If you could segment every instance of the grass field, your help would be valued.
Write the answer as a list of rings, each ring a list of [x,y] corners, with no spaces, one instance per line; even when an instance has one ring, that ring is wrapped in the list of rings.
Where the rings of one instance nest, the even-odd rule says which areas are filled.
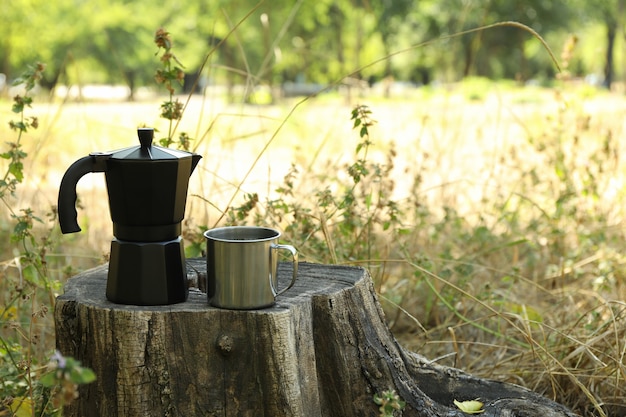
[[[188,256],[199,256],[203,243],[200,230],[220,224],[268,224],[284,229],[285,240],[298,247],[304,261],[359,264],[371,271],[391,328],[402,343],[427,357],[479,375],[525,385],[571,407],[582,415],[626,415],[626,277],[626,246],[623,227],[626,172],[623,161],[626,97],[578,85],[548,89],[510,86],[473,80],[454,86],[404,90],[387,99],[373,94],[351,99],[331,94],[303,101],[291,100],[272,105],[229,105],[218,94],[191,98],[179,128],[195,139],[191,147],[204,157],[191,178],[185,229]],[[23,145],[28,155],[25,180],[11,205],[31,208],[42,216],[55,203],[61,176],[71,162],[91,152],[135,145],[138,125],[155,126],[163,135],[168,125],[158,117],[159,98],[134,102],[36,102],[30,111],[40,117],[40,126]],[[103,262],[112,236],[103,174],[91,174],[79,182],[81,234],[63,237],[53,228],[54,250],[48,254],[56,279]],[[361,138],[350,115],[357,104],[367,105],[374,122]],[[14,248],[3,245],[4,277],[0,287],[9,285],[16,269]],[[37,348],[46,353],[53,345],[49,319],[41,323],[43,343]],[[0,118],[10,117],[10,102],[0,102]],[[11,228],[9,214],[3,216],[2,230],[8,235]],[[0,133],[5,138],[12,134],[3,124]]]

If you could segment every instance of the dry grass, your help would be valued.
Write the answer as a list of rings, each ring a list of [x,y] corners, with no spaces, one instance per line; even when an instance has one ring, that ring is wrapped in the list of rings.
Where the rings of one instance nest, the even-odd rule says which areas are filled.
[[[391,327],[402,343],[429,358],[477,374],[525,385],[571,407],[583,415],[626,415],[621,404],[626,404],[626,312],[624,220],[625,174],[622,162],[625,98],[578,88],[551,90],[468,84],[446,88],[405,91],[392,99],[365,97],[358,101],[369,106],[378,122],[371,130],[367,161],[383,167],[381,175],[367,177],[354,189],[362,204],[355,203],[352,218],[363,221],[348,231],[345,211],[329,212],[320,207],[320,192],[327,188],[337,196],[351,183],[345,167],[355,160],[354,149],[359,139],[349,119],[353,105],[340,98],[324,97],[302,103],[283,126],[285,118],[295,102],[272,106],[228,105],[218,95],[193,99],[178,130],[189,132],[203,158],[191,181],[186,236],[190,246],[203,244],[198,228],[214,226],[223,213],[246,203],[246,193],[258,193],[261,203],[239,221],[266,222],[286,229],[286,239],[298,246],[305,260],[362,264],[372,272]],[[108,150],[135,144],[135,128],[141,124],[163,128],[156,100],[136,103],[53,103],[34,106],[43,123],[26,148],[30,155],[27,180],[16,204],[44,211],[54,203],[61,174],[72,161],[94,150]],[[58,264],[84,268],[101,262],[111,238],[103,176],[96,174],[81,180],[79,192],[83,208],[78,212],[85,231],[79,235],[59,237]],[[383,231],[384,207],[362,202],[374,196],[383,202],[394,201],[402,213]],[[299,172],[288,179],[293,182],[292,196],[285,191],[285,178],[294,163]],[[274,202],[282,198],[287,208],[280,213]],[[8,108],[0,102],[0,118]]]

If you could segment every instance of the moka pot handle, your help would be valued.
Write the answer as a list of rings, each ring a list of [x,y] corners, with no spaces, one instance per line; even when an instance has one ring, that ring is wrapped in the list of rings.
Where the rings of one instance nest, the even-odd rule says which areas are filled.
[[[77,215],[76,204],[77,198],[76,187],[78,182],[85,174],[93,172],[105,172],[107,169],[106,161],[110,158],[111,153],[93,153],[76,161],[70,166],[63,176],[59,190],[57,210],[61,230],[63,234],[79,232],[81,229],[77,221]]]

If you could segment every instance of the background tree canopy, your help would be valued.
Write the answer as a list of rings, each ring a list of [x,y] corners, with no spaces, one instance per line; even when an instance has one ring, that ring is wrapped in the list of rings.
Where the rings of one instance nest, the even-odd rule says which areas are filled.
[[[453,81],[472,75],[499,78],[548,80],[557,70],[536,38],[519,28],[501,27],[450,38],[445,36],[503,21],[516,21],[529,26],[542,35],[558,56],[569,38],[578,40],[575,53],[568,62],[568,69],[575,76],[595,75],[607,85],[622,78],[625,0],[531,0],[520,2],[505,0],[277,0],[257,2],[253,0],[167,0],[157,5],[146,0],[11,0],[0,4],[3,24],[0,28],[0,71],[11,79],[30,63],[40,61],[48,64],[44,85],[94,83],[125,84],[132,88],[152,82],[156,50],[152,39],[157,28],[164,27],[173,35],[177,54],[189,74],[196,74],[206,56],[211,53],[202,75],[213,82],[272,84],[296,81],[327,84],[350,74],[373,82],[391,76],[398,80],[426,83],[434,81]],[[444,36],[443,40],[433,42],[373,65],[368,65],[388,54]]]

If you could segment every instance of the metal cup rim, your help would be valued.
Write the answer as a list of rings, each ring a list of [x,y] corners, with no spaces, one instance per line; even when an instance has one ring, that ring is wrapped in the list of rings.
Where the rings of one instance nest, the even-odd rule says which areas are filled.
[[[278,239],[281,235],[280,231],[272,228],[260,226],[225,226],[207,230],[202,234],[206,239],[214,241],[232,243],[246,243],[263,242]],[[257,237],[236,237],[239,236],[246,236],[246,232],[255,233],[264,232],[265,235]]]

